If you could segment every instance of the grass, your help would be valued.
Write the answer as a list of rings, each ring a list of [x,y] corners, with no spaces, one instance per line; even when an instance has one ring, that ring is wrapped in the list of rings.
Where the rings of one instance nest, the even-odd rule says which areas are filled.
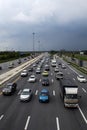
[[[2,63],[14,60],[19,59],[17,58],[10,58],[12,59],[0,60],[0,63]]]
[[[74,64],[76,63],[69,62],[70,64],[71,65],[77,69],[78,70],[85,74],[87,74],[87,70],[83,68],[78,65]],[[66,60],[64,61],[68,62],[64,57],[63,60]]]
[[[87,55],[85,55],[75,54],[75,58],[82,60],[87,61]]]

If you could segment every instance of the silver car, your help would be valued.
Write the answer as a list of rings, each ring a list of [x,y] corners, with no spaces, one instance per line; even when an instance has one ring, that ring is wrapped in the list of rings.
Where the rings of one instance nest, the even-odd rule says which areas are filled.
[[[83,83],[87,82],[87,79],[82,75],[78,75],[77,78],[79,82]]]
[[[28,74],[27,70],[23,70],[21,73],[21,77],[25,77],[29,75]]]
[[[28,80],[28,82],[32,82],[30,83],[36,82],[36,78],[35,75],[31,75]]]
[[[32,93],[31,89],[25,88],[27,89],[23,89],[22,93],[20,95],[20,101],[30,101],[32,97]]]

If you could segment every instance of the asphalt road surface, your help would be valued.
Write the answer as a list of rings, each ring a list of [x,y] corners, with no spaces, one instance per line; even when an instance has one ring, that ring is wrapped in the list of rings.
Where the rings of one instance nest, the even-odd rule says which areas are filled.
[[[35,73],[36,67],[34,67],[34,72],[33,72],[36,76],[37,77],[37,81],[34,83],[30,83],[27,81],[32,72],[29,72],[28,76],[26,77],[21,77],[20,74],[19,74],[13,78],[9,81],[7,82],[11,82],[16,81],[17,83],[17,91],[11,96],[3,96],[2,92],[0,92],[0,130],[87,130],[87,87],[87,83],[79,83],[77,80],[77,76],[79,72],[75,70],[65,63],[67,65],[66,69],[62,69],[60,66],[60,70],[65,74],[63,75],[73,79],[78,85],[79,87],[79,95],[83,96],[79,100],[79,104],[78,108],[65,108],[62,100],[60,96],[60,86],[59,81],[55,79],[55,76],[54,67],[51,67],[51,65],[49,61],[50,68],[49,75],[48,77],[50,81],[50,85],[46,87],[42,86],[42,84],[41,82],[43,77],[41,74],[37,74]],[[30,88],[33,92],[33,96],[30,102],[20,102],[20,101],[19,97],[21,92],[24,88]],[[42,88],[46,88],[49,90],[50,94],[50,99],[49,103],[39,103],[38,97],[40,92]],[[41,70],[43,72],[46,61],[45,61]],[[61,61],[62,63],[63,61],[58,58],[57,61],[57,63]],[[4,84],[3,88],[5,86]]]

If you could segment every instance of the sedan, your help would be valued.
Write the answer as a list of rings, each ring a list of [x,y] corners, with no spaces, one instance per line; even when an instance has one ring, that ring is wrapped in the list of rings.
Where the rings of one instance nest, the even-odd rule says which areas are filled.
[[[10,63],[9,64],[8,68],[14,68],[14,63],[12,62]]]
[[[60,70],[58,73],[57,72],[55,76],[56,78],[57,79],[60,80],[58,79],[63,79],[63,74]]]
[[[30,67],[28,71],[31,72],[33,71],[33,67]]]
[[[49,64],[48,66],[47,63],[45,66],[45,70],[48,71],[50,70]]]
[[[44,76],[48,76],[50,74],[46,71],[45,71],[41,74]]]
[[[0,70],[2,70],[2,67],[0,65]]]
[[[35,75],[31,75],[28,80],[28,82],[32,82],[31,83],[36,81],[36,79]]]
[[[61,69],[66,69],[66,65],[64,64],[63,63],[61,67],[63,68]]]
[[[39,102],[41,102],[46,103],[44,102],[49,102],[49,91],[46,89],[42,89],[39,95]]]
[[[21,73],[21,77],[25,77],[29,75],[28,74],[27,70],[23,70]]]
[[[87,79],[82,75],[78,75],[77,77],[78,81],[82,83],[83,82],[87,82]]]
[[[59,72],[59,68],[57,66],[54,70],[55,72]]]
[[[47,86],[49,86],[49,79],[43,79],[42,81],[42,85]]]
[[[13,94],[16,90],[17,84],[15,83],[8,83],[6,87],[5,88],[4,87],[2,91],[3,95],[9,95]]]
[[[41,73],[41,69],[39,68],[36,69],[36,74],[40,74]]]
[[[27,89],[23,89],[22,93],[20,95],[20,101],[30,101],[32,97],[32,93],[31,89],[25,88]]]

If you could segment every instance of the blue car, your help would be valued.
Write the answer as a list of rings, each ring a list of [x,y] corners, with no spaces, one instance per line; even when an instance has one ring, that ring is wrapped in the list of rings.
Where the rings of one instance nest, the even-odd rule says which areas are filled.
[[[39,102],[49,102],[49,91],[46,89],[42,89],[39,95]]]

